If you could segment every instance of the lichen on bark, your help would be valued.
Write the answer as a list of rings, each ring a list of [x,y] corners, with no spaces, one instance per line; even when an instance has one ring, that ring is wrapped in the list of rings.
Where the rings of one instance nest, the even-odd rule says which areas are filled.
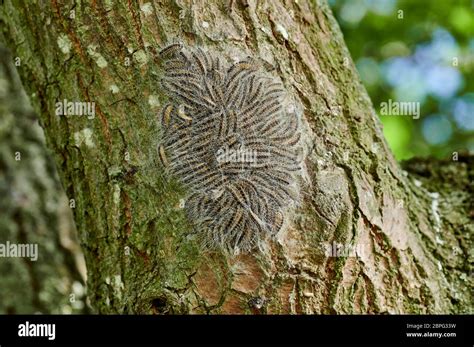
[[[13,58],[5,48],[0,45],[0,243],[2,247],[2,255],[0,261],[1,282],[0,287],[0,314],[64,313],[87,313],[89,309],[86,304],[85,295],[85,281],[86,271],[84,261],[77,240],[76,232],[69,206],[59,181],[54,163],[45,147],[43,135],[15,69]],[[9,250],[13,247],[28,250],[24,257],[11,256]]]

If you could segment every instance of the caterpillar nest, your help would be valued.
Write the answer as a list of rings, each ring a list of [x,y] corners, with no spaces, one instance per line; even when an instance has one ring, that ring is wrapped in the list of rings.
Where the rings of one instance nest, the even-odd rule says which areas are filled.
[[[161,86],[170,100],[161,111],[160,122],[163,133],[159,148],[159,154],[163,164],[185,187],[188,194],[184,207],[188,218],[192,221],[201,244],[206,248],[227,250],[234,253],[251,251],[262,240],[274,236],[284,227],[289,211],[298,204],[300,193],[299,177],[301,170],[300,122],[292,108],[283,85],[250,58],[229,65],[217,55],[200,48],[186,47],[179,42],[165,48],[159,53],[164,66]]]

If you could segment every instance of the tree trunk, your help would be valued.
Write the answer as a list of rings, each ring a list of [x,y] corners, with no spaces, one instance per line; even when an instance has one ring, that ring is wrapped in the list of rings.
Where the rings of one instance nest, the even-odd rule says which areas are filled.
[[[172,1],[103,3],[78,1],[73,5],[56,1],[14,4],[7,0],[0,8],[3,40],[21,62],[18,70],[43,127],[48,145],[53,152],[68,199],[75,199],[74,216],[87,263],[89,299],[99,313],[441,313],[472,312],[473,261],[472,158],[449,162],[410,163],[408,172],[401,170],[384,140],[381,125],[355,69],[338,26],[325,1]],[[259,60],[272,75],[280,77],[287,91],[304,107],[304,138],[311,143],[304,159],[309,181],[303,188],[303,202],[292,214],[290,226],[252,252],[233,255],[219,251],[203,251],[189,235],[193,227],[180,206],[187,192],[169,178],[158,161],[157,148],[160,131],[156,116],[167,100],[159,83],[160,69],[158,51],[169,43],[179,41],[190,47],[199,46],[212,50],[225,60],[248,55]],[[95,116],[56,116],[56,103],[64,101],[95,102]]]
[[[77,239],[73,218],[59,180],[55,166],[46,149],[42,130],[25,94],[11,56],[4,48],[0,46],[0,243],[2,247],[0,262],[1,283],[0,288],[0,314],[63,313],[87,313],[89,308],[85,305],[85,264]],[[29,252],[21,259],[11,252],[11,246],[28,245]]]

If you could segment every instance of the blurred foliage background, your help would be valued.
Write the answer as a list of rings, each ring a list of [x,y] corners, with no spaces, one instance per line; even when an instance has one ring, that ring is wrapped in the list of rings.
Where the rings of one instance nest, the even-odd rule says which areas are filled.
[[[417,156],[451,157],[453,152],[474,151],[474,0],[328,0],[344,33],[345,39],[358,70],[384,126],[384,133],[397,159],[402,160]],[[416,119],[409,115],[380,115],[382,101],[387,103],[389,99],[400,102],[420,102],[420,117]]]

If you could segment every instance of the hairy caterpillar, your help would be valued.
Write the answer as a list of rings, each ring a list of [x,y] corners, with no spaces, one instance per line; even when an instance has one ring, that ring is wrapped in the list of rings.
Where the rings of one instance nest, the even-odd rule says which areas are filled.
[[[299,154],[300,131],[299,122],[294,114],[288,114],[285,108],[285,98],[287,94],[282,84],[260,68],[253,60],[249,59],[228,65],[218,56],[200,48],[191,48],[179,43],[164,48],[160,53],[163,64],[161,86],[169,98],[169,104],[164,106],[160,120],[163,134],[159,150],[162,161],[167,168],[189,191],[185,204],[186,215],[194,222],[197,234],[205,247],[223,249],[234,252],[252,250],[260,240],[276,235],[284,224],[288,210],[297,204],[300,190],[298,178],[301,169]]]

